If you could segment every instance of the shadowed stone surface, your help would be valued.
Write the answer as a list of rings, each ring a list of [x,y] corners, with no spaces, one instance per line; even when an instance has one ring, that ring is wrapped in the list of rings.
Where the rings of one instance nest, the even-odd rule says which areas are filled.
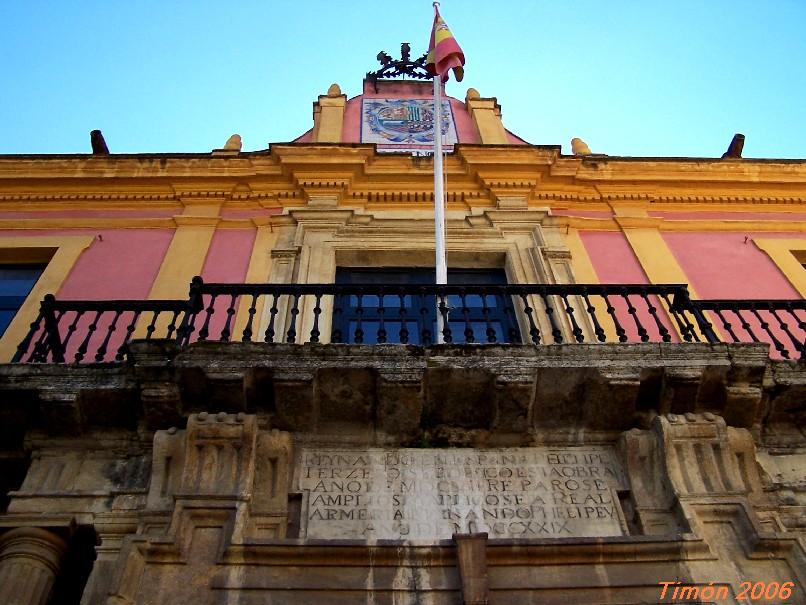
[[[521,603],[661,603],[659,581],[716,582],[735,596],[745,580],[795,584],[790,602],[805,602],[806,548],[803,415],[806,387],[802,363],[769,361],[765,346],[688,344],[519,346],[279,345],[203,342],[180,351],[170,342],[132,342],[130,362],[118,366],[0,365],[1,464],[15,472],[7,509],[0,519],[0,544],[10,543],[19,528],[66,540],[72,535],[97,535],[96,558],[82,604],[368,602],[396,604]],[[19,573],[26,587],[48,580],[33,568]]]

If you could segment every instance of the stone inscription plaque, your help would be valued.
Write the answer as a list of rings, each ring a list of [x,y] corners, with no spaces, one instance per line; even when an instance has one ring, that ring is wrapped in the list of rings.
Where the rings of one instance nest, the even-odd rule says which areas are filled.
[[[490,538],[562,538],[624,535],[624,524],[616,491],[626,488],[622,469],[612,449],[607,447],[584,447],[552,448],[536,447],[480,450],[476,449],[302,449],[296,471],[297,488],[306,495],[302,523],[308,538],[431,541],[451,538],[453,533],[487,532]]]

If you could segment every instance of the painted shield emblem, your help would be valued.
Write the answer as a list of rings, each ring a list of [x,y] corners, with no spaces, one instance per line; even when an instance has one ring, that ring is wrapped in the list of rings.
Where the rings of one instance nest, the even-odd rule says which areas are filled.
[[[434,120],[433,101],[426,99],[365,99],[363,103],[362,142],[385,144],[395,144],[422,145],[433,144]],[[455,128],[449,102],[443,101],[442,131],[448,145],[456,142]]]

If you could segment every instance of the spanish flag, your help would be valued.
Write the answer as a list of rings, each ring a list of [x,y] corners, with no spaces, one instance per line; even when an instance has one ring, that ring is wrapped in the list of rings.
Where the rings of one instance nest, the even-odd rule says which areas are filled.
[[[439,13],[438,8],[435,3],[435,14],[426,63],[427,71],[433,76],[439,75],[443,83],[448,81],[449,77],[448,72],[453,69],[457,81],[463,81],[463,66],[465,62],[464,54]]]

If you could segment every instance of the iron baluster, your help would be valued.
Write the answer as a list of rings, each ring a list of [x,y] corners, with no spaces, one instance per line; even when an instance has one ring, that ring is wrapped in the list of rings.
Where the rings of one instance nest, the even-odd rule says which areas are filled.
[[[470,321],[470,310],[467,306],[466,299],[466,290],[462,289],[460,292],[461,308],[461,312],[463,317],[464,327],[464,335],[467,343],[474,343],[474,335],[471,322]]]
[[[751,338],[753,342],[760,342],[756,335],[752,330],[750,323],[746,319],[741,313],[741,310],[738,305],[734,305],[731,310],[735,313],[741,322],[741,326],[745,331]]]
[[[227,342],[229,341],[231,333],[231,328],[232,320],[235,314],[235,306],[237,298],[237,294],[232,294],[226,313],[227,316],[224,327],[222,329],[220,337],[220,341]]]
[[[384,321],[384,293],[383,288],[381,285],[378,295],[379,303],[377,311],[379,318],[379,327],[376,335],[377,343],[382,344],[387,342],[387,334]]]
[[[487,298],[488,294],[486,289],[482,289],[481,295],[482,305],[482,312],[485,324],[485,335],[486,333],[488,343],[495,343],[497,339],[496,337],[496,333],[491,323],[490,316],[491,311],[487,303]]]
[[[426,305],[427,299],[424,288],[420,288],[419,298],[420,302],[421,329],[421,342],[423,346],[430,346],[433,341],[433,336],[430,329],[431,323],[429,319],[429,310]]]
[[[331,335],[331,343],[343,343],[343,333],[341,328],[342,324],[343,309],[342,307],[344,295],[340,294],[336,294],[334,298],[333,319],[332,323],[333,327]]]
[[[627,311],[632,317],[638,333],[639,337],[642,342],[647,342],[649,339],[648,333],[641,323],[637,316],[637,310],[633,304],[626,290],[623,287],[620,294],[627,304]]]
[[[802,347],[801,343],[797,340],[790,330],[788,325],[778,314],[772,303],[768,303],[768,308],[772,315],[778,322],[780,327],[784,332],[792,343],[798,353],[802,353]]]
[[[289,327],[286,333],[286,342],[290,344],[296,343],[296,333],[297,335],[296,326],[297,318],[299,314],[299,302],[302,295],[298,293],[294,295],[293,304],[290,312],[291,318]]]
[[[167,328],[166,338],[171,339],[174,332],[177,328],[176,327],[177,320],[181,312],[180,310],[174,310],[171,319]]]
[[[520,296],[524,306],[523,310],[528,320],[529,326],[529,333],[533,344],[540,344],[540,333],[532,314],[533,309],[529,304],[527,293],[521,291]]]
[[[257,294],[253,293],[251,296],[251,301],[248,310],[248,317],[246,325],[242,333],[242,338],[243,342],[251,342],[253,333],[252,326],[253,326],[254,316],[256,314]]]
[[[363,337],[364,333],[362,325],[363,313],[363,308],[362,304],[363,294],[360,288],[357,297],[356,316],[357,314],[356,328],[353,337],[353,341],[358,344],[363,344]]]
[[[651,301],[648,295],[644,292],[639,294],[647,306],[647,310],[654,321],[663,342],[671,342],[671,336],[668,330],[658,316],[656,306]]]
[[[401,287],[398,295],[400,303],[400,307],[398,312],[401,322],[401,327],[399,332],[399,336],[401,344],[408,344],[409,334],[407,323],[407,314],[405,290]]]
[[[514,303],[510,304],[512,300],[508,295],[505,287],[499,286],[500,293],[495,294],[495,298],[498,303],[502,305],[509,324],[507,334],[509,342],[514,342],[519,339],[519,334],[516,328],[519,325],[513,307]],[[540,338],[539,329],[537,333],[538,341]]]
[[[770,329],[768,322],[764,320],[757,310],[756,305],[751,305],[750,310],[753,315],[758,319],[761,328],[767,333],[771,340],[774,347],[784,358],[789,359],[789,353],[785,346],[779,341]]]
[[[74,358],[77,363],[83,359],[88,349],[89,343],[97,327],[98,322],[103,312],[102,310],[97,310],[91,323],[88,327],[86,336],[78,348]]]
[[[156,324],[159,314],[160,316],[161,311],[157,310],[156,309],[153,313],[152,321],[149,324],[146,329],[146,340],[150,340],[156,328]]]
[[[700,329],[707,342],[712,343],[720,342],[720,339],[714,331],[712,326],[705,315],[703,310],[699,304],[699,302],[691,301],[688,297],[688,292],[686,291],[685,295],[688,301],[688,307],[691,311]],[[699,342],[699,337],[695,339]]]
[[[715,311],[716,314],[722,322],[723,327],[726,331],[731,337],[734,342],[740,342],[739,338],[737,337],[732,328],[732,324],[728,320],[723,314],[722,310],[717,308]]]
[[[121,315],[121,311],[119,308],[115,313],[112,321],[109,325],[106,331],[106,334],[100,346],[96,351],[95,358],[95,362],[102,362],[106,354],[108,348],[108,344],[113,333],[116,331],[117,323]]]
[[[133,313],[132,318],[128,325],[126,327],[126,334],[123,341],[116,351],[115,360],[118,361],[123,361],[125,357],[127,346],[130,341],[137,322],[142,312],[138,310]]]
[[[674,303],[669,301],[668,292],[664,289],[660,296],[665,303],[684,341],[691,342],[692,338],[693,327],[686,319],[684,314],[678,309]]]
[[[310,342],[318,343],[320,334],[319,327],[319,322],[321,311],[321,299],[322,295],[320,291],[315,294],[315,305],[313,310],[314,320],[312,328],[310,334]]]
[[[541,289],[540,296],[546,312],[546,314],[550,324],[552,334],[555,344],[561,344],[563,341],[563,336],[559,326],[554,315],[554,309],[550,301],[545,289]],[[530,316],[530,325],[534,324],[534,323]]]
[[[67,346],[72,336],[76,331],[80,320],[84,314],[84,310],[80,310],[76,312],[73,322],[68,326],[67,332],[64,339],[62,343],[62,347],[65,352],[67,350]]]
[[[613,321],[617,336],[618,340],[622,343],[627,341],[626,331],[621,325],[615,312],[615,309],[609,298],[608,294],[604,294],[603,297],[607,305],[607,311],[610,315]]]
[[[584,287],[582,296],[585,303],[585,309],[594,326],[594,333],[599,342],[606,342],[606,335],[596,315],[596,311],[595,307],[590,301],[588,289]]]
[[[264,335],[264,342],[273,343],[275,335],[275,323],[278,312],[278,299],[279,295],[276,292],[272,294],[272,304],[270,310],[270,320]]]
[[[205,317],[203,325],[198,334],[198,341],[201,342],[205,341],[209,335],[209,328],[212,315],[215,313],[215,302],[217,298],[217,294],[212,294],[208,305],[205,311]]]
[[[584,334],[577,322],[574,313],[574,309],[567,299],[567,294],[561,294],[560,296],[565,307],[566,312],[572,325],[572,333],[574,336],[576,341],[580,343],[584,341]]]

